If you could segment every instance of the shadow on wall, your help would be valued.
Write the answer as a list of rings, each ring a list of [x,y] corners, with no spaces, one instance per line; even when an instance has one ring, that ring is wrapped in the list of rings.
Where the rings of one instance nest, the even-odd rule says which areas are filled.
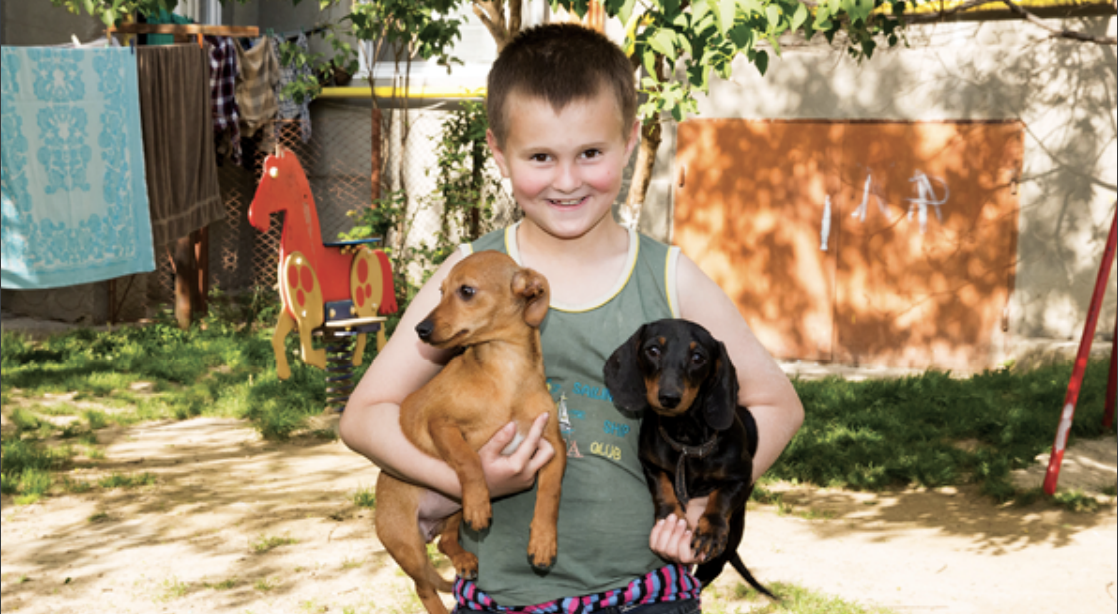
[[[679,126],[679,166],[685,178],[676,194],[676,241],[730,294],[768,348],[780,357],[917,367],[982,368],[997,360],[1016,257],[1016,200],[1009,186],[1020,170],[1020,122],[919,123],[883,122],[696,120]]]
[[[1010,338],[1037,337],[1077,338],[1081,333],[1109,226],[1113,218],[1116,189],[1116,126],[1115,103],[1118,78],[1118,58],[1114,47],[1050,39],[1040,30],[1022,22],[968,22],[927,26],[909,31],[909,47],[879,51],[874,58],[859,65],[832,47],[790,45],[762,78],[753,67],[739,60],[732,80],[713,84],[711,95],[700,102],[701,118],[715,118],[931,121],[1020,120],[1024,128],[1023,162],[1018,184],[1013,185],[1020,207],[1011,294],[1007,313]],[[1111,276],[1099,331],[1110,335],[1116,311],[1115,277]],[[1068,27],[1101,34],[1113,29],[1112,18],[1086,18],[1063,22]],[[816,210],[791,212],[789,202],[778,202],[782,221],[798,216],[817,217],[826,194],[812,193]],[[966,288],[933,282],[941,292],[983,292],[982,287]],[[814,302],[781,306],[783,314],[816,307]],[[796,190],[805,191],[813,177],[790,178]],[[984,164],[982,151],[962,153],[975,164]],[[812,274],[775,264],[786,275]],[[778,244],[766,258],[784,260]],[[845,186],[827,186],[827,190],[851,190],[850,179]],[[744,174],[750,169],[731,165],[729,172]],[[742,272],[755,285],[754,271]],[[748,219],[739,222],[750,225],[764,222]],[[746,202],[751,196],[739,194],[735,197]],[[898,150],[893,157],[908,155]]]

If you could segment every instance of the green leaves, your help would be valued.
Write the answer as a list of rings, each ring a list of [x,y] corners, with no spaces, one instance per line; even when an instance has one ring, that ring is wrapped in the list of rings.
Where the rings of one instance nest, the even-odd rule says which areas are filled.
[[[729,31],[732,27],[736,14],[737,8],[737,4],[736,0],[718,0],[718,24],[721,35],[726,36]]]
[[[793,30],[799,30],[807,20],[810,15],[806,5],[799,2],[792,17],[790,27]]]

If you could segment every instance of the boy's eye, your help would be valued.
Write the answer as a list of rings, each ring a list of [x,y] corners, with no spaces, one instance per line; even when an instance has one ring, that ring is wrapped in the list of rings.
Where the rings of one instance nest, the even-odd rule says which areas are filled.
[[[583,152],[583,157],[591,159],[596,158],[601,156],[602,154],[601,150],[597,149],[590,149]]]
[[[540,163],[549,161],[550,157],[546,154],[540,153],[536,153],[538,154],[533,154],[529,156],[529,160],[533,162],[538,162]]]

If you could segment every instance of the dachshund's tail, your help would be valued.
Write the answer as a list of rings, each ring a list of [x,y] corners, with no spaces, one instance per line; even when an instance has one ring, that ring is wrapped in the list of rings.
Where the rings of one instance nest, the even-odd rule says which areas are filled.
[[[734,552],[728,561],[731,565],[746,581],[750,585],[759,592],[776,601],[780,601],[775,595],[760,583],[754,577],[746,567],[738,554]]]

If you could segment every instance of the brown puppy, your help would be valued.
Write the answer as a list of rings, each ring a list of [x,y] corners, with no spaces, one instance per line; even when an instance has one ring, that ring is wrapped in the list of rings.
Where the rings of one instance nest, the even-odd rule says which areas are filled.
[[[459,574],[467,578],[477,577],[477,559],[458,544],[458,527],[463,518],[474,531],[488,527],[491,517],[489,493],[477,450],[511,420],[519,426],[513,450],[540,414],[551,412],[543,437],[557,450],[564,450],[553,401],[547,390],[538,328],[549,309],[549,287],[546,278],[533,270],[519,267],[508,255],[486,250],[469,256],[457,264],[443,282],[441,302],[415,329],[422,340],[438,348],[462,350],[429,383],[407,397],[401,405],[400,423],[406,438],[421,451],[444,460],[455,470],[462,485],[463,510],[445,521],[438,548],[452,560]],[[451,586],[430,564],[418,522],[418,508],[424,489],[381,472],[378,479],[375,524],[378,536],[398,565],[415,581],[418,596],[431,614],[445,614],[446,610],[435,590],[449,591]],[[537,496],[528,550],[528,561],[539,570],[551,567],[557,554],[557,521],[561,483],[567,459],[559,453],[539,471]]]

